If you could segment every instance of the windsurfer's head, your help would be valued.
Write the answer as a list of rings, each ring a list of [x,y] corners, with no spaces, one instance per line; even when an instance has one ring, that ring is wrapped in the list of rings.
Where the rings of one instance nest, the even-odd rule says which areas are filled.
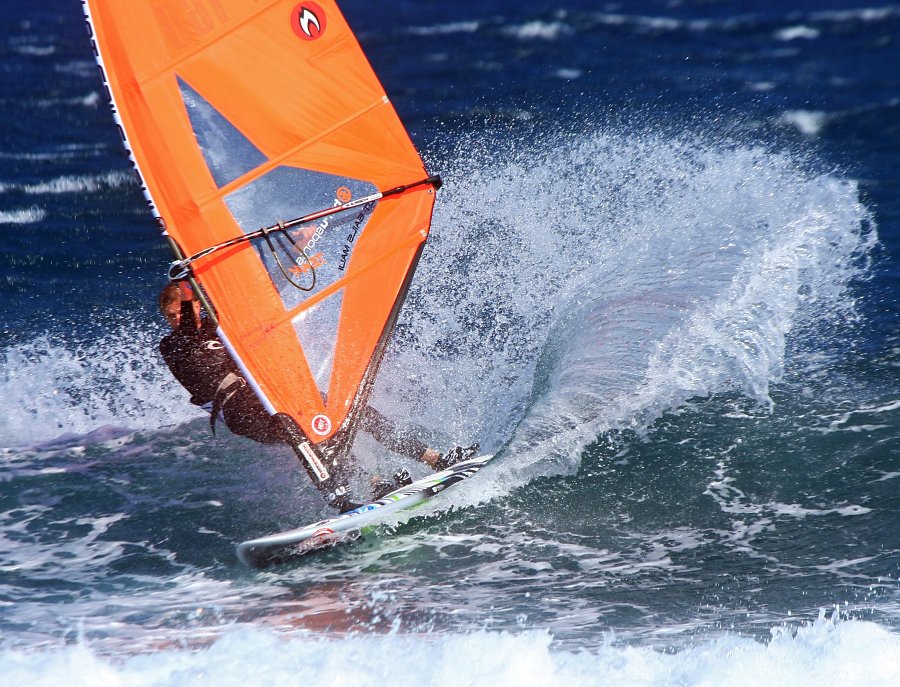
[[[199,327],[200,317],[200,302],[195,299],[193,291],[186,281],[168,283],[162,290],[159,297],[159,307],[162,314],[173,329],[178,329],[181,323],[182,305],[184,301],[191,302],[194,309],[195,319]]]

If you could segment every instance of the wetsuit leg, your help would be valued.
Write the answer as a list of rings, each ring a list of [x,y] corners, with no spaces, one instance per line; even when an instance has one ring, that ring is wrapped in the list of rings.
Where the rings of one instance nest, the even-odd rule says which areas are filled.
[[[253,391],[245,385],[235,393],[222,408],[223,417],[228,428],[234,433],[265,444],[289,444],[290,441],[279,422],[267,412]]]
[[[379,412],[369,405],[363,413],[360,423],[360,428],[369,433],[380,443],[387,448],[399,454],[418,461],[429,447],[417,437],[407,432],[401,431]]]

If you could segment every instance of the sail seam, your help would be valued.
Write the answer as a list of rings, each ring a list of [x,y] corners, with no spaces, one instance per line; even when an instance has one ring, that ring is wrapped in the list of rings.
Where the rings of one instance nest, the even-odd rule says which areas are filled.
[[[281,0],[272,0],[269,4],[250,14],[242,20],[232,26],[223,29],[206,43],[175,60],[166,64],[161,68],[147,76],[138,78],[137,73],[135,76],[138,86],[141,87],[159,78],[167,73],[172,73],[177,71],[177,67],[183,64],[221,40],[225,37],[230,35],[260,15],[268,11],[273,7],[280,4]]]
[[[198,206],[203,208],[222,200],[228,195],[244,187],[260,178],[270,171],[280,166],[287,159],[306,148],[316,143],[347,125],[366,115],[384,103],[382,99],[364,108],[311,138],[307,139],[246,173],[206,196],[198,198]],[[306,167],[312,171],[323,171]]]

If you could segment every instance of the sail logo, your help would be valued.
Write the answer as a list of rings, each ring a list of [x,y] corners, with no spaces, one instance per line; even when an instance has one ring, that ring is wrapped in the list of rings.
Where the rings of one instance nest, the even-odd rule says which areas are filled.
[[[316,244],[322,237],[330,222],[330,217],[326,217],[316,228],[314,232],[303,249],[303,252],[309,255]]]
[[[330,475],[327,469],[322,463],[308,442],[304,442],[298,446],[300,451],[306,460],[313,473],[321,483],[329,479]]]
[[[317,4],[313,2],[303,2],[294,8],[291,15],[291,23],[294,33],[301,39],[310,41],[318,39],[324,33],[326,26],[326,18],[324,10]]]
[[[296,258],[295,263],[287,270],[295,276],[301,276],[312,270],[318,269],[326,265],[326,261],[324,253],[320,252],[308,257],[303,256]]]
[[[353,224],[351,231],[347,234],[338,265],[338,269],[343,272],[347,266],[353,245],[358,235],[363,224],[374,208],[375,202],[371,201],[364,205],[362,210],[356,218]]]
[[[317,414],[312,420],[311,426],[315,433],[320,436],[325,436],[332,430],[332,423],[329,417],[322,414]]]

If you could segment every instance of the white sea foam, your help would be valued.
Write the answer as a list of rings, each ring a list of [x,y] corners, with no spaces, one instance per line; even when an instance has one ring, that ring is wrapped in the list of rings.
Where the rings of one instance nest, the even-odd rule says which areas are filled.
[[[720,530],[715,532],[717,537],[739,550],[755,556],[761,555],[754,549],[754,539],[759,535],[776,527],[778,522],[788,518],[800,520],[830,516],[855,517],[872,513],[872,509],[856,504],[848,504],[827,508],[805,506],[797,503],[783,503],[775,501],[756,502],[747,494],[736,486],[737,479],[730,474],[731,470],[727,456],[719,460],[713,476],[703,494],[712,498],[723,513],[732,515],[730,530]]]
[[[843,10],[831,10],[816,12],[812,13],[809,18],[814,21],[844,23],[853,21],[872,22],[879,22],[892,17],[900,16],[900,7],[894,5],[890,6],[863,8]]]
[[[724,19],[690,19],[684,20],[671,17],[626,14],[617,12],[599,12],[592,15],[592,20],[601,25],[634,27],[638,29],[660,32],[688,31],[698,33],[714,31],[730,31],[757,27],[766,20],[752,13],[732,16]],[[803,17],[805,23],[779,30],[774,35],[780,40],[794,40],[798,38],[814,39],[820,35],[820,30],[809,24],[826,23],[869,22],[880,22],[900,15],[900,7],[890,6],[841,10],[829,10],[813,12]]]
[[[14,210],[0,210],[0,224],[30,224],[42,221],[47,213],[41,208],[33,206],[29,208]]]
[[[591,15],[593,21],[601,25],[633,27],[641,31],[660,32],[672,32],[685,31],[697,33],[702,33],[712,31],[728,31],[737,29],[747,25],[753,25],[757,20],[752,16],[736,16],[723,20],[701,19],[682,20],[671,17],[638,15],[632,15],[613,12],[602,12]]]
[[[554,74],[557,77],[564,80],[574,80],[579,78],[583,75],[583,71],[579,69],[565,68],[560,68],[555,71]]]
[[[96,92],[92,92],[83,96],[71,98],[43,98],[32,102],[34,106],[44,109],[58,109],[61,107],[66,107],[77,106],[95,108],[101,103],[100,93]]]
[[[96,76],[97,67],[95,62],[91,60],[74,60],[64,63],[60,63],[54,64],[54,71],[63,74],[80,78],[92,78]]]
[[[686,23],[673,18],[665,17],[656,17],[633,15],[629,15],[614,13],[599,13],[594,18],[598,23],[607,25],[616,26],[631,25],[660,31],[664,30],[669,31],[674,31],[687,27]],[[703,28],[707,28],[707,22],[702,23]]]
[[[561,21],[556,21],[548,22],[537,20],[505,28],[503,32],[521,40],[527,40],[538,39],[551,41],[573,33],[573,29],[567,24]]]
[[[87,107],[97,107],[101,101],[100,94],[97,92],[92,92],[79,98],[75,98],[73,101],[74,104],[78,104]]]
[[[475,501],[544,475],[575,470],[583,447],[608,429],[644,430],[663,413],[696,396],[738,391],[768,408],[770,385],[782,378],[787,337],[800,323],[827,320],[853,306],[846,287],[865,268],[865,256],[877,240],[855,184],[832,174],[811,173],[789,155],[752,147],[640,135],[599,134],[521,146],[505,155],[468,141],[467,157],[444,169],[445,189],[436,210],[434,231],[401,321],[396,347],[378,383],[375,403],[402,418],[419,417],[425,427],[438,428],[437,442],[480,440],[489,451],[506,444],[508,458],[485,468],[493,477],[466,491]]]
[[[814,136],[818,135],[827,121],[827,117],[826,113],[819,111],[797,110],[790,110],[783,113],[781,117],[782,121],[786,123],[794,126],[803,134],[809,136]]]
[[[92,566],[101,569],[116,562],[125,554],[128,543],[119,541],[105,541],[104,536],[113,524],[125,518],[124,514],[97,517],[51,518],[52,506],[31,506],[0,514],[0,551],[1,555],[0,572],[21,574],[32,580],[65,578],[68,570],[81,568],[86,560],[90,560]],[[34,521],[41,521],[52,518],[57,525],[69,525],[82,531],[81,536],[65,538],[49,544],[20,536]]]
[[[765,508],[779,515],[793,517],[799,519],[804,519],[811,516],[817,516],[838,515],[846,517],[852,517],[871,513],[872,509],[857,505],[851,505],[835,508],[810,508],[804,507],[798,504],[786,504],[774,502],[770,502],[766,504]]]
[[[71,144],[58,147],[56,150],[49,152],[12,152],[0,151],[0,159],[41,161],[63,160],[96,157],[106,153],[108,147],[104,144],[92,144],[88,145]],[[10,185],[0,183],[0,189],[7,188]],[[86,100],[91,96],[85,96]]]
[[[122,330],[88,345],[71,344],[57,337],[46,335],[24,344],[9,346],[0,351],[0,395],[4,400],[4,411],[0,416],[0,446],[20,446],[66,434],[86,434],[103,425],[114,425],[140,429],[172,425],[203,414],[187,402],[186,393],[172,378],[157,352],[158,330],[154,328],[123,326]]]
[[[56,52],[56,47],[51,45],[46,46],[36,45],[19,45],[14,48],[16,52],[22,55],[40,57],[50,56]]]
[[[794,632],[778,627],[766,643],[728,634],[672,653],[641,647],[617,645],[613,634],[594,651],[569,651],[553,647],[551,634],[539,630],[510,633],[481,631],[458,635],[408,635],[395,631],[385,635],[350,635],[343,638],[322,638],[312,634],[289,637],[270,630],[240,628],[232,630],[208,646],[193,651],[168,647],[143,654],[103,657],[84,644],[41,651],[6,650],[0,653],[0,670],[9,686],[104,685],[141,686],[201,684],[217,686],[315,684],[323,680],[362,687],[390,684],[399,687],[427,684],[444,687],[505,685],[547,687],[710,685],[752,686],[785,687],[811,683],[821,687],[893,687],[900,682],[900,637],[877,624],[861,621],[833,621],[822,617]]]
[[[867,422],[862,421],[866,419],[873,420],[882,414],[891,413],[900,409],[900,401],[893,401],[882,405],[866,406],[846,412],[825,416],[821,419],[826,421],[828,425],[813,427],[813,431],[825,434],[837,432],[864,432],[868,433],[894,426],[890,424]]]
[[[423,36],[444,35],[460,33],[474,33],[480,28],[480,22],[476,20],[468,21],[453,22],[431,26],[415,27],[411,27],[406,31],[411,34]]]
[[[67,175],[41,182],[24,184],[18,183],[0,183],[0,192],[12,190],[18,190],[31,195],[46,194],[50,195],[92,192],[104,189],[113,189],[136,183],[135,176],[130,172],[114,171],[101,174],[81,175]]]
[[[798,39],[814,39],[819,37],[820,31],[816,29],[803,25],[784,28],[776,31],[775,36],[778,40],[786,41],[790,41]]]

